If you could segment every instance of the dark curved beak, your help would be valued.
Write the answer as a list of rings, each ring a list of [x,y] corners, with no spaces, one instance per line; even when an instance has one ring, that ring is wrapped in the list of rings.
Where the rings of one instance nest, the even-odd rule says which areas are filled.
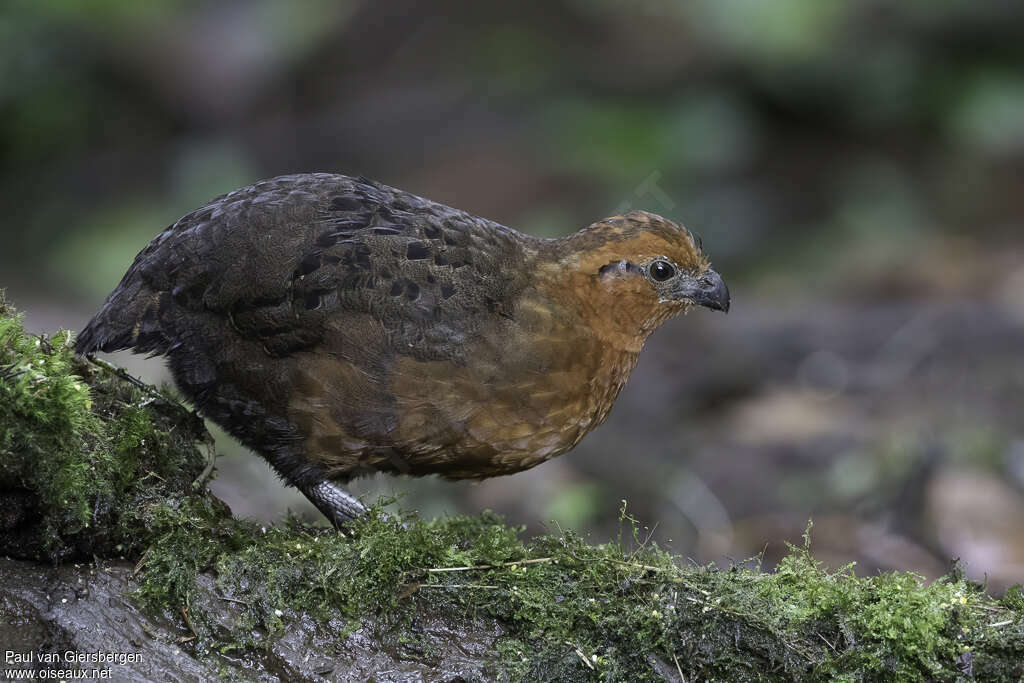
[[[679,299],[689,299],[698,305],[727,313],[730,308],[730,296],[728,288],[719,274],[710,268],[702,274],[694,278],[680,278],[679,286],[675,292]]]

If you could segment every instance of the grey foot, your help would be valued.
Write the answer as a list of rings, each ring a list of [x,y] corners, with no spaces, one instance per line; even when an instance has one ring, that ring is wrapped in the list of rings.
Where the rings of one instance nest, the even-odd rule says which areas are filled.
[[[367,508],[354,497],[339,486],[331,481],[326,480],[318,484],[308,487],[302,491],[306,496],[332,523],[339,530],[346,524],[366,514]]]

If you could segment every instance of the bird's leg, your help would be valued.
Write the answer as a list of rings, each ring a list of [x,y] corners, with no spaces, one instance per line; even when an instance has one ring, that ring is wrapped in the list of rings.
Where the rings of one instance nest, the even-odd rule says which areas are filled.
[[[344,525],[366,514],[368,509],[354,497],[338,485],[327,479],[312,485],[298,487],[301,492],[326,516],[337,529],[341,530]]]
[[[286,444],[276,448],[261,452],[285,482],[294,486],[319,510],[324,514],[336,529],[341,530],[348,523],[366,514],[368,509],[339,485],[331,481],[325,471],[319,466],[309,462],[299,446],[292,444]]]

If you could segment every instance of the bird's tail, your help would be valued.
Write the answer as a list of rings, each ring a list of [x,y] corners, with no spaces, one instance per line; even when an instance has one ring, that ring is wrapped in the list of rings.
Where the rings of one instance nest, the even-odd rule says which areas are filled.
[[[166,351],[169,345],[169,339],[165,329],[167,308],[174,302],[167,292],[155,292],[130,270],[120,284],[109,296],[100,309],[77,336],[75,344],[75,353],[90,354],[99,351],[108,352],[129,348],[138,353],[161,353]]]

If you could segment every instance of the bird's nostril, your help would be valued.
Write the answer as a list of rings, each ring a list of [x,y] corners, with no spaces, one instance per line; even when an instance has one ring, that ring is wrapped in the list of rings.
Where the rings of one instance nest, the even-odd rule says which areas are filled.
[[[709,278],[703,277],[697,282],[703,287],[709,288],[714,286],[714,282]]]

